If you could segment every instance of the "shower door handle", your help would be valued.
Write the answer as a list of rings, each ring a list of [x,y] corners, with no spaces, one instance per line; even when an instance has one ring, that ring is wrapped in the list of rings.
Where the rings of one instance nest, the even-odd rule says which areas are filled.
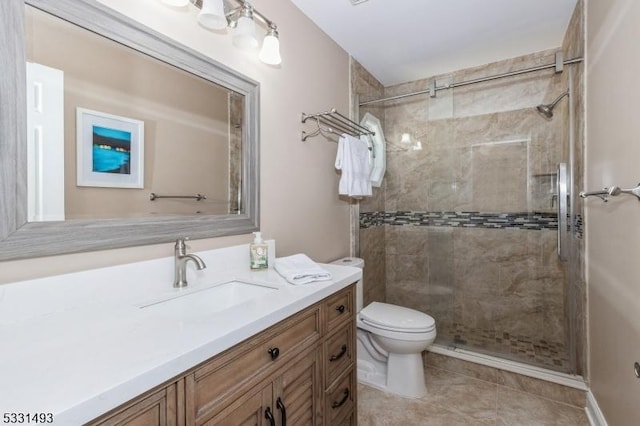
[[[567,225],[568,199],[567,170],[567,166],[566,163],[559,163],[558,165],[556,182],[557,186],[557,213],[558,225],[557,252],[561,261],[567,261],[567,236],[568,238]]]

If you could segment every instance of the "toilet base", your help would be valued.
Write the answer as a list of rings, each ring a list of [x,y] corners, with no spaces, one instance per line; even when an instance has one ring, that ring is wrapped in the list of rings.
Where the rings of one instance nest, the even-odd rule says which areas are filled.
[[[357,373],[359,382],[374,388],[408,398],[420,398],[426,395],[427,391],[426,387],[422,357],[422,353],[412,354],[390,354],[386,357],[372,356],[365,346],[365,342],[361,340],[365,336],[361,334],[357,344]]]
[[[419,398],[425,396],[427,392],[425,381],[423,362],[421,353],[413,354],[396,354],[390,353],[387,363],[387,389],[395,394],[410,398]]]
[[[386,391],[386,365],[382,366],[377,366],[368,360],[358,359],[357,362],[357,372],[358,382],[380,390]]]

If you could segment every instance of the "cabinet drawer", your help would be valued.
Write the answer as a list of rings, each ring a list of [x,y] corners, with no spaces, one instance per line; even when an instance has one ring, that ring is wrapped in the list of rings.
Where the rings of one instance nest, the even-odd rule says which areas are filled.
[[[324,364],[326,379],[325,381],[327,388],[331,387],[335,380],[345,371],[350,367],[355,360],[355,351],[353,345],[353,331],[354,327],[350,321],[349,323],[345,324],[336,332],[327,339],[325,343],[324,358]]]
[[[320,339],[320,310],[318,304],[263,332],[240,345],[216,357],[187,377],[187,401],[191,401],[186,413],[190,420],[192,414],[196,420],[205,414],[209,416],[212,412],[224,407],[231,397],[243,390],[250,383],[254,384],[281,366],[302,350]]]
[[[329,333],[344,322],[350,320],[353,314],[354,305],[353,300],[354,295],[353,290],[356,286],[351,286],[330,297],[325,301],[325,307],[327,326],[328,326],[327,331]]]
[[[335,425],[342,419],[348,416],[354,409],[356,398],[356,389],[355,370],[352,368],[345,373],[325,394],[325,417],[327,425]]]

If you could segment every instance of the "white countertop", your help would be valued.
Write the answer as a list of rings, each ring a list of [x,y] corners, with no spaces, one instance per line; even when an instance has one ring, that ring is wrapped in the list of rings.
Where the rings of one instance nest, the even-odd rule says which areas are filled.
[[[179,374],[360,279],[362,271],[356,268],[322,264],[333,276],[332,280],[296,286],[289,284],[275,270],[249,271],[248,245],[229,248],[197,253],[207,264],[206,270],[196,272],[192,262],[188,264],[189,288],[173,289],[173,257],[169,258],[4,285],[0,285],[0,417],[6,412],[29,413],[53,413],[55,425],[80,425],[108,411]],[[191,312],[186,316],[158,305],[151,309],[141,309],[141,305],[179,293],[189,292],[234,279],[264,284],[278,289],[218,313]],[[271,240],[270,246],[272,266],[275,247]]]

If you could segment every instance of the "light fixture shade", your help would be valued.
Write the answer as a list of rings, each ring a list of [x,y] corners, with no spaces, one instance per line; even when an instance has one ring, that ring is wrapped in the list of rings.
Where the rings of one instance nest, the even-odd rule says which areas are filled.
[[[178,7],[184,7],[188,5],[189,4],[189,0],[159,0],[164,4],[169,6]]]
[[[259,59],[263,62],[270,65],[279,65],[282,61],[280,54],[280,50],[279,39],[275,30],[270,30],[263,40],[262,48],[259,54]]]
[[[233,31],[232,40],[233,45],[242,49],[252,49],[257,48],[258,44],[255,33],[255,24],[252,18],[245,16],[241,16],[238,20],[236,26]]]
[[[223,0],[203,0],[201,10],[198,16],[198,21],[204,28],[215,30],[221,30],[226,28],[228,24],[225,14],[223,3]]]

